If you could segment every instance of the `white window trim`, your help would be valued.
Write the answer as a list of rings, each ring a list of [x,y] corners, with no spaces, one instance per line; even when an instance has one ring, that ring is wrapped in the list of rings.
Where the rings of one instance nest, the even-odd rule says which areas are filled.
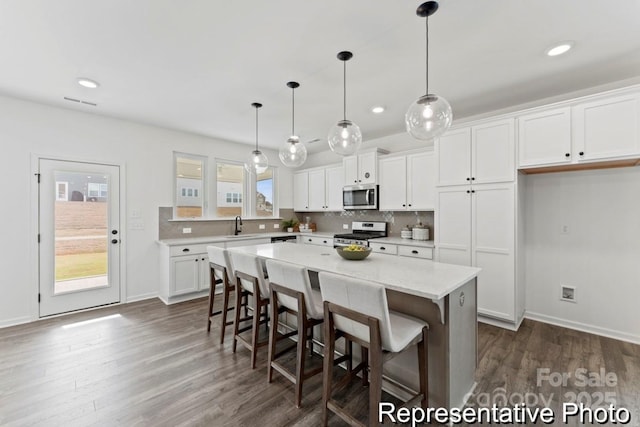
[[[56,181],[56,201],[68,201],[68,182],[58,181]],[[60,183],[64,185],[64,197],[60,197],[58,192]]]
[[[201,218],[206,218],[208,213],[208,208],[209,204],[208,197],[209,194],[208,189],[208,157],[203,155],[193,154],[176,151],[173,152],[173,166],[172,168],[173,172],[172,177],[173,185],[173,191],[172,195],[173,203],[173,219],[195,219],[193,218],[178,218],[177,213],[177,190],[178,192],[177,183],[177,157],[184,158],[200,161],[201,163],[202,185],[202,214]]]

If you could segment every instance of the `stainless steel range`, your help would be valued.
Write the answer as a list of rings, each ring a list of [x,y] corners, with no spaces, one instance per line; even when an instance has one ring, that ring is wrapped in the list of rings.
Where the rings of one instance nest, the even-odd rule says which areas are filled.
[[[368,241],[370,238],[385,237],[387,236],[387,222],[364,222],[354,221],[351,226],[352,232],[343,234],[334,234],[334,246],[348,246],[352,244],[355,244],[363,246],[368,246]]]

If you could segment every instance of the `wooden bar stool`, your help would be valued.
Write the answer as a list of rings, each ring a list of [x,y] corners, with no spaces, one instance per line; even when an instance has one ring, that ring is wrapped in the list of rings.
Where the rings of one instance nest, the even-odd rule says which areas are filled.
[[[307,343],[311,344],[310,355],[313,351],[313,327],[323,322],[323,311],[322,300],[320,292],[311,288],[308,271],[305,267],[288,263],[267,259],[266,264],[270,284],[271,298],[271,316],[272,322],[269,337],[269,356],[267,368],[268,382],[272,382],[273,370],[276,370],[295,385],[295,394],[296,406],[300,408],[303,381],[323,371],[321,366],[305,372],[305,363]],[[286,312],[296,316],[297,329],[285,334],[278,334],[278,312]],[[279,357],[293,349],[297,347],[296,365],[295,372],[291,373],[285,366],[276,360]],[[296,334],[298,338],[297,344],[291,345],[276,353],[276,342],[295,336]]]
[[[209,297],[208,322],[207,331],[209,332],[211,328],[211,323],[214,317],[222,314],[220,344],[224,344],[225,332],[225,327],[233,324],[233,321],[227,321],[227,317],[228,311],[232,310],[236,307],[229,307],[230,295],[236,289],[236,285],[230,280],[234,275],[229,254],[224,248],[213,246],[207,246],[208,257],[210,266],[210,275],[211,283]],[[213,311],[215,296],[215,289],[217,284],[222,284],[223,288],[222,292],[223,302],[222,310]],[[240,305],[246,307],[246,300]]]
[[[324,332],[323,405],[323,425],[327,425],[329,409],[350,424],[360,426],[364,425],[343,409],[332,397],[332,393],[346,386],[354,377],[357,372],[362,371],[363,383],[369,382],[369,425],[376,424],[378,407],[382,396],[382,370],[384,361],[390,358],[413,344],[417,344],[418,356],[419,393],[406,404],[409,404],[419,397],[422,408],[426,408],[428,404],[428,379],[427,340],[428,324],[424,321],[389,310],[384,286],[362,280],[325,272],[320,272],[319,279],[324,307]],[[340,381],[334,389],[332,382],[333,374],[333,357],[337,332],[341,332],[349,340],[359,344],[362,348],[362,362]],[[370,370],[367,374],[367,364]]]
[[[257,353],[258,348],[268,344],[268,339],[259,342],[259,326],[264,323],[266,325],[268,321],[268,315],[267,311],[270,297],[267,283],[262,265],[260,259],[254,255],[236,252],[229,252],[234,270],[236,279],[236,295],[235,302],[237,307],[240,307],[242,298],[251,296],[252,300],[250,304],[252,311],[251,315],[240,319],[240,310],[235,310],[233,334],[234,335],[233,352],[236,352],[237,343],[239,342],[251,351],[251,368],[255,370]],[[250,329],[252,330],[250,342],[248,341],[239,334]],[[240,323],[248,320],[252,320],[251,326],[240,328]]]

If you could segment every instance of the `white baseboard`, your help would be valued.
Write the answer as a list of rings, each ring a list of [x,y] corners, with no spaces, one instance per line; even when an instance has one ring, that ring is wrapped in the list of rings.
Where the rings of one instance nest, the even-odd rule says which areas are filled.
[[[140,294],[142,295],[131,296],[126,298],[126,303],[130,303],[144,300],[151,299],[158,297],[158,293],[156,292],[152,292],[154,293]]]
[[[626,333],[596,326],[568,320],[555,317],[528,311],[525,314],[525,318],[567,328],[583,332],[594,334],[635,344],[640,344],[640,336]]]
[[[0,321],[0,328],[4,328],[23,324],[32,322],[33,320],[31,317],[27,316],[24,316],[15,318],[11,319],[8,319]]]
[[[511,322],[505,321],[489,317],[478,315],[478,322],[487,324],[505,329],[513,331],[517,331],[523,319],[522,317],[517,324]]]

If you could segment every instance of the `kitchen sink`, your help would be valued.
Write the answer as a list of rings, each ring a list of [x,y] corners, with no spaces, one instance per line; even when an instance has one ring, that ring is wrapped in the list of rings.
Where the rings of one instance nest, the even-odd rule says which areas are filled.
[[[252,237],[259,236],[261,235],[256,233],[252,234],[241,234],[243,233],[236,235],[229,235],[224,237],[231,238],[235,238]]]

